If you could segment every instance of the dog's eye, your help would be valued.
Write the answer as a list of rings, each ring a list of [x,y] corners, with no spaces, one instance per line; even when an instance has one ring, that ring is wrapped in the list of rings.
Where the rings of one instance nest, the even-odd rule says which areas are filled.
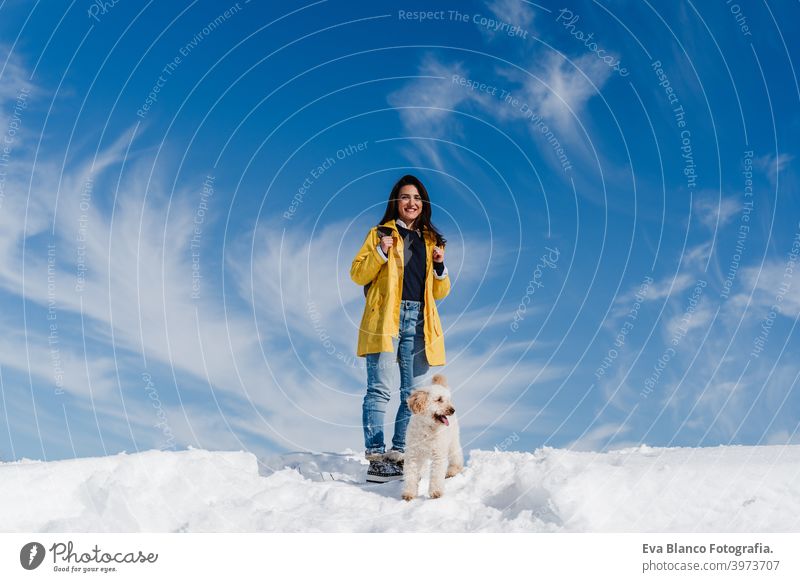
[[[442,402],[443,398],[442,400],[442,397],[438,397],[437,400],[437,402]]]

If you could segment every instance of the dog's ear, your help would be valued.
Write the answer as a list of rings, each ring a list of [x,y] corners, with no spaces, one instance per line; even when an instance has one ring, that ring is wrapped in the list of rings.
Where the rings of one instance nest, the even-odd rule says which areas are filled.
[[[412,413],[419,414],[423,412],[426,408],[427,404],[428,393],[423,390],[416,390],[410,396],[407,401],[409,407]]]
[[[447,386],[447,382],[446,377],[442,374],[438,374],[437,372],[432,378],[432,384],[437,384],[443,386]]]

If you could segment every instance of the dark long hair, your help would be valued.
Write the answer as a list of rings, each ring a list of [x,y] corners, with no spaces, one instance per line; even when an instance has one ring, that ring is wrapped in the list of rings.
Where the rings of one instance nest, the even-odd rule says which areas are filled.
[[[384,215],[379,224],[382,224],[388,221],[399,217],[398,209],[399,193],[400,189],[406,185],[414,185],[417,189],[423,201],[421,212],[417,219],[415,224],[423,233],[427,232],[434,236],[436,241],[436,245],[443,247],[447,241],[431,221],[431,205],[429,196],[426,188],[416,176],[408,174],[400,178],[394,185],[391,191]]]

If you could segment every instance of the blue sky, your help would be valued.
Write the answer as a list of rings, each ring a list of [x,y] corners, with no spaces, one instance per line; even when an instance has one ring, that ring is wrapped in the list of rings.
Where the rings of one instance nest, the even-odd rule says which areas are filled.
[[[797,3],[490,2],[252,2],[131,3],[72,2],[59,11],[53,5],[7,2],[0,5],[0,353],[0,459],[58,459],[158,448],[248,449],[260,455],[287,450],[362,450],[361,405],[366,379],[363,358],[353,357],[364,294],[349,278],[349,266],[369,227],[380,219],[393,181],[408,172],[420,176],[431,194],[434,221],[448,239],[446,259],[453,291],[438,305],[445,331],[448,375],[460,413],[465,448],[528,450],[544,445],[596,451],[629,446],[704,446],[798,442],[798,347],[800,220],[797,173],[800,92],[795,65],[800,52],[789,25],[800,18]]]

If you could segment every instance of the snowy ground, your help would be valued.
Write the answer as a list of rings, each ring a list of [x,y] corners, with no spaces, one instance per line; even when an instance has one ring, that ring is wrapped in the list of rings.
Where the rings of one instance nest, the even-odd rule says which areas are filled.
[[[408,503],[400,499],[401,482],[378,485],[364,483],[366,466],[358,453],[289,454],[261,460],[246,452],[156,451],[53,462],[23,461],[0,464],[0,512],[3,531],[65,532],[70,531],[367,531],[676,531],[773,532],[800,531],[800,446],[777,446],[656,449],[645,446],[603,453],[576,452],[545,447],[529,453],[472,450],[464,473],[448,480],[444,498],[427,499],[427,479],[422,482],[422,497]]]

